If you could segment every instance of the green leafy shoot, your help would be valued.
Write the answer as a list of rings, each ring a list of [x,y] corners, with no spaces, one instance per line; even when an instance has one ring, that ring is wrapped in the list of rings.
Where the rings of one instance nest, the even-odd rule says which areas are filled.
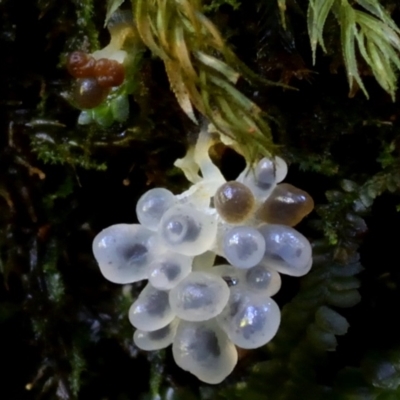
[[[394,100],[397,81],[396,70],[400,70],[400,60],[398,52],[400,49],[400,41],[399,30],[394,30],[385,23],[361,11],[356,11],[356,20],[359,26],[359,30],[355,32],[355,35],[360,52],[367,63],[373,72],[378,82],[391,96]]]
[[[379,4],[378,0],[355,0],[365,11],[354,8],[347,0],[310,0],[308,10],[308,28],[313,56],[313,60],[315,64],[316,52],[318,44],[326,52],[323,36],[323,32],[326,20],[331,12],[335,15],[341,29],[342,51],[351,93],[357,88],[356,83],[368,98],[368,94],[360,75],[357,57],[361,56],[369,67],[380,86],[391,95],[394,100],[397,84],[397,72],[400,68],[400,60],[399,56],[400,46],[400,30],[383,7]]]
[[[332,8],[333,4],[335,0],[310,0],[308,10],[308,15],[307,19],[308,25],[308,30],[310,38],[313,57],[313,62],[315,65],[316,53],[318,43],[326,53],[326,49],[324,44],[323,35],[323,29],[327,18]]]
[[[237,89],[235,85],[240,75],[250,81],[265,84],[277,84],[262,79],[243,64],[227,46],[218,29],[202,12],[201,2],[194,0],[184,0],[171,3],[165,0],[133,0],[134,17],[138,31],[144,43],[154,54],[162,59],[173,91],[181,108],[193,122],[197,123],[195,109],[206,117],[223,134],[235,140],[246,159],[252,161],[260,155],[268,156],[275,151],[270,128],[264,119],[260,108]],[[224,1],[234,6],[241,3]],[[213,6],[223,2],[212,2]]]

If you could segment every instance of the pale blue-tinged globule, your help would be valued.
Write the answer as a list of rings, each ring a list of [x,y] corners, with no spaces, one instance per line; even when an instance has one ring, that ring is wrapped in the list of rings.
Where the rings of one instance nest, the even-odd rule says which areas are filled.
[[[100,270],[106,279],[114,283],[125,284],[149,278],[147,268],[154,255],[154,233],[138,224],[118,224],[109,227],[101,231],[95,238],[93,242],[93,252],[98,263]]]
[[[162,290],[168,290],[174,287],[189,274],[192,268],[192,259],[193,258],[176,253],[168,252],[157,258],[149,265],[149,281],[153,287]]]
[[[144,331],[137,329],[134,334],[133,339],[136,346],[143,350],[150,351],[159,350],[167,347],[172,344],[176,331],[176,329],[179,321],[176,317],[171,323],[164,327],[154,331]]]
[[[193,256],[201,254],[210,249],[215,239],[217,230],[217,225],[214,217],[203,213],[191,205],[176,205],[167,211],[163,216],[160,222],[159,233],[160,243],[164,246],[172,251],[189,256]]]
[[[271,193],[274,190],[275,186],[285,178],[287,173],[287,165],[284,160],[279,157],[275,157],[275,159],[262,158],[253,168],[248,168],[240,174],[237,180],[245,184],[253,193],[256,198],[260,201],[264,201]]]
[[[275,335],[280,324],[280,311],[278,306],[273,299],[265,295],[256,292],[252,293],[239,287],[235,287],[231,289],[231,293],[228,304],[221,314],[217,317],[217,321],[235,345],[242,348],[251,349],[262,346],[269,342]]]
[[[170,306],[168,299],[168,292],[156,289],[149,284],[148,284],[141,293],[135,302],[131,306],[129,310],[129,319],[132,325],[136,328],[145,331],[153,331],[158,330],[168,325],[176,317]]]
[[[199,322],[193,322],[181,320],[178,326],[172,349],[174,358],[177,364],[183,369],[192,373],[204,382],[211,384],[217,384],[223,381],[233,370],[237,362],[238,357],[236,348],[223,331],[219,327],[214,320]]]
[[[265,252],[265,240],[258,230],[252,227],[246,226],[239,226],[231,229],[225,233],[223,244],[223,251],[226,259],[234,266],[245,269],[253,267],[261,261]]]
[[[302,276],[309,272],[311,267],[312,251],[310,243],[301,233],[290,227],[282,225],[266,224],[258,228],[265,240],[266,248],[262,263],[281,273],[294,276]]]
[[[175,287],[169,292],[169,301],[172,309],[179,318],[189,321],[203,321],[208,320],[220,314],[227,303],[229,298],[229,289],[227,283],[221,278],[211,273],[201,272],[192,272]]]

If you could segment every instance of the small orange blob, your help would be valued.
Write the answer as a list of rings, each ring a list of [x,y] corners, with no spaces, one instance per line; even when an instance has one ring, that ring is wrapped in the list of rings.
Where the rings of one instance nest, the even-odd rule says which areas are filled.
[[[88,78],[94,76],[94,69],[96,62],[94,58],[83,52],[79,51],[76,51],[69,54],[66,65],[68,71],[73,77],[78,78]]]
[[[98,82],[100,86],[109,88],[111,87],[120,86],[123,82],[125,78],[125,73],[123,65],[116,61],[103,58],[98,60],[94,68],[94,75]]]

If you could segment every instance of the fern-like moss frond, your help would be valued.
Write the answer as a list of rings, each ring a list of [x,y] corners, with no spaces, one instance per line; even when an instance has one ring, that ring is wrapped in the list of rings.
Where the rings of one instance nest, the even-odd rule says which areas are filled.
[[[400,60],[399,56],[400,46],[400,30],[390,16],[377,0],[356,0],[356,4],[365,10],[355,8],[346,0],[310,0],[308,10],[308,27],[314,63],[318,44],[326,51],[323,37],[323,33],[326,20],[331,12],[335,15],[341,29],[341,37],[343,56],[350,88],[350,92],[354,91],[356,83],[368,98],[368,93],[361,78],[358,67],[358,55],[360,55],[368,65],[380,86],[394,98],[397,85],[397,72],[400,68]]]
[[[326,50],[324,43],[323,36],[323,31],[325,23],[329,13],[331,12],[332,7],[335,0],[310,0],[308,10],[308,30],[310,38],[313,57],[313,62],[315,65],[316,53],[318,43],[326,53]]]

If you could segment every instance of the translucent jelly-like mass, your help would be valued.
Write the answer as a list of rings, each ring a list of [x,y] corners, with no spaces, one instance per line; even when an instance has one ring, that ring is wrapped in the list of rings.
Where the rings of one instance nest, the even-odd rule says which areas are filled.
[[[136,346],[143,350],[150,351],[159,350],[168,347],[173,341],[178,323],[179,319],[174,319],[170,324],[161,329],[149,332],[143,331],[139,329],[135,331],[133,338]]]
[[[295,226],[307,215],[314,209],[314,201],[308,193],[289,184],[283,183],[276,186],[272,193],[257,211],[256,216],[258,220],[274,224],[281,224],[291,226]]]
[[[157,231],[160,221],[165,212],[175,204],[175,196],[169,190],[162,188],[155,188],[148,191],[141,196],[137,204],[136,209],[137,218],[141,224],[150,230]]]
[[[129,312],[129,320],[134,327],[143,331],[153,331],[158,330],[168,325],[175,317],[175,315],[171,309],[168,299],[168,292],[159,290],[154,288],[149,284],[148,284],[141,293],[136,301],[131,305]]]
[[[274,337],[280,324],[280,310],[276,303],[270,298],[263,294],[253,293],[240,287],[233,287],[231,291],[229,302],[221,314],[217,317],[217,321],[235,345],[239,347],[249,349],[257,348],[266,344]]]
[[[279,157],[261,159],[258,163],[250,163],[236,180],[227,182],[211,159],[209,151],[217,136],[212,124],[201,131],[196,146],[189,149],[186,156],[174,164],[181,169],[191,184],[187,190],[175,196],[168,190],[161,188],[151,189],[140,198],[135,209],[141,225],[116,225],[106,229],[97,236],[93,244],[93,250],[102,272],[107,279],[122,284],[148,279],[148,284],[130,307],[129,320],[136,329],[133,340],[138,348],[149,351],[163,349],[172,343],[173,356],[178,366],[195,375],[199,380],[211,384],[219,384],[231,373],[238,359],[237,348],[252,349],[265,345],[274,337],[280,324],[281,312],[272,297],[278,292],[282,283],[280,273],[301,277],[310,270],[312,263],[311,245],[305,237],[291,227],[295,225],[312,210],[313,201],[306,192],[282,182],[287,173],[287,164]],[[96,60],[109,57],[97,52],[93,56]],[[225,264],[214,266],[222,258],[226,259]],[[80,54],[75,63],[81,63]]]
[[[93,242],[93,252],[101,271],[105,278],[114,283],[125,284],[142,280],[147,278],[147,267],[152,258],[154,250],[153,243],[154,233],[137,224],[118,224],[109,227],[100,232],[95,238]]]
[[[233,344],[222,330],[217,325],[214,320],[202,322],[194,322],[180,321],[173,344],[172,350],[175,361],[181,368],[192,373],[199,379],[204,382],[211,384],[217,384],[223,381],[233,370],[237,362],[237,350]]]
[[[255,202],[254,197],[250,189],[240,182],[232,181],[234,182],[227,182],[218,189],[214,197],[214,205],[219,215],[227,222],[235,224],[243,221],[249,217],[253,210]]]
[[[159,230],[159,238],[162,245],[173,251],[189,256],[193,256],[201,254],[210,249],[215,240],[217,228],[217,224],[214,216],[208,215],[189,205],[176,205],[167,211],[161,219]]]
[[[178,317],[188,321],[202,321],[210,319],[214,317],[220,313],[227,303],[229,298],[229,289],[226,283],[222,278],[211,273],[201,272],[193,272],[170,291],[169,300],[171,307]]]
[[[258,229],[265,239],[266,247],[265,253],[262,262],[263,264],[284,274],[295,276],[302,276],[309,272],[312,262],[312,251],[310,243],[301,233],[290,227],[282,225],[265,224]]]
[[[258,264],[263,257],[265,250],[265,242],[263,237],[258,230],[252,227],[242,226],[237,226],[226,232],[223,242],[223,252],[228,261],[233,265],[239,268],[250,268]]]
[[[192,258],[190,257],[175,253],[169,252],[161,255],[149,265],[149,281],[152,285],[154,287],[161,290],[170,290],[191,272]]]

